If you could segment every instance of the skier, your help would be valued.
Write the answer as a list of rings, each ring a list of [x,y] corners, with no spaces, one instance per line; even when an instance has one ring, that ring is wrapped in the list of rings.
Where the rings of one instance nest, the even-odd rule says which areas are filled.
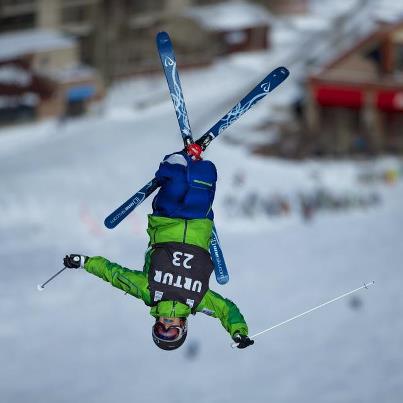
[[[152,339],[158,347],[165,350],[174,350],[183,344],[187,335],[187,316],[201,312],[219,319],[222,325],[229,333],[239,348],[246,348],[255,342],[248,338],[248,327],[241,313],[234,303],[209,289],[209,279],[214,267],[209,252],[209,247],[214,217],[212,207],[216,188],[217,172],[214,164],[201,158],[202,148],[196,144],[189,144],[185,150],[165,156],[156,174],[160,189],[152,203],[153,213],[148,216],[148,224],[149,246],[146,252],[143,271],[136,271],[125,268],[102,257],[89,257],[72,253],[64,258],[64,266],[73,269],[82,268],[141,300],[151,308],[150,313],[156,319],[152,329]]]

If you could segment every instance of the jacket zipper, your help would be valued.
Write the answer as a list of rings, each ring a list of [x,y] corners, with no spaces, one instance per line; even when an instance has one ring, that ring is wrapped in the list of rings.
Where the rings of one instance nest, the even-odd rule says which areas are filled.
[[[189,220],[185,219],[185,225],[183,239],[183,243],[187,243],[185,242],[186,238],[187,230],[188,221]]]

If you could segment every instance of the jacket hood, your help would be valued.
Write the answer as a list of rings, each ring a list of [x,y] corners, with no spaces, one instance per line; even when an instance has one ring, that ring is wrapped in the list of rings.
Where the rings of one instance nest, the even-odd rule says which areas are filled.
[[[180,302],[174,301],[161,301],[155,306],[151,307],[150,314],[156,318],[161,316],[168,317],[188,317],[191,313],[191,308],[187,305]]]

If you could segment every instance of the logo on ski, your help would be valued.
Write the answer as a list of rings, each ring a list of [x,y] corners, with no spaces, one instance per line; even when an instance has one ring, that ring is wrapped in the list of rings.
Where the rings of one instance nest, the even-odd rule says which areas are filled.
[[[177,64],[175,58],[173,54],[173,49],[170,49],[171,56],[163,56],[161,53],[161,59],[164,71],[166,78],[170,91],[171,98],[173,102],[179,125],[182,137],[191,136],[191,130],[189,122],[182,89],[180,83],[179,76],[177,72]]]

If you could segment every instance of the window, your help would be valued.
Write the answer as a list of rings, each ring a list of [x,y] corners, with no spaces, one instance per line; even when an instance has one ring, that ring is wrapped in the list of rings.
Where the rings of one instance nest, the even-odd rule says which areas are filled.
[[[233,31],[225,34],[225,38],[226,42],[230,45],[238,45],[243,44],[246,42],[247,38],[247,36],[245,32],[243,31]]]
[[[0,32],[4,32],[16,30],[27,29],[34,28],[35,24],[35,14],[25,14],[16,16],[0,18]]]
[[[0,5],[4,5],[2,6],[7,7],[14,6],[15,8],[18,7],[26,7],[33,8],[35,5],[35,0],[2,0]]]
[[[164,9],[165,7],[165,1],[161,0],[149,0],[145,1],[131,0],[126,0],[126,9],[128,10],[129,14],[136,14],[151,11],[160,11]]]
[[[395,153],[397,152],[402,153],[403,149],[403,135],[401,129],[403,126],[403,114],[399,111],[392,111],[383,113],[384,123],[384,145],[387,152]]]
[[[395,49],[395,71],[398,72],[403,73],[403,44],[396,44]]]
[[[377,69],[378,73],[381,73],[382,65],[382,54],[381,50],[379,46],[376,46],[370,49],[365,53],[365,57],[375,64]]]
[[[68,7],[63,9],[62,12],[62,22],[65,23],[81,23],[87,21],[89,16],[88,15],[88,7],[86,6],[78,6],[74,7]]]
[[[341,154],[345,154],[352,151],[358,151],[357,146],[363,148],[367,147],[362,142],[367,140],[363,137],[360,115],[360,108],[329,107],[323,106],[320,109],[321,124],[322,128],[319,140],[321,150],[326,153]]]

